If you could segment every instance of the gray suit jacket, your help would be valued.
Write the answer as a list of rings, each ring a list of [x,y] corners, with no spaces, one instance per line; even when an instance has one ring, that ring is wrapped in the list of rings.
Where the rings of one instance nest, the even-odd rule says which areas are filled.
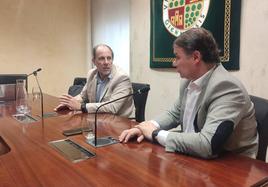
[[[254,106],[250,99],[246,90],[240,82],[226,70],[224,68],[221,64],[218,64],[207,78],[197,102],[194,124],[195,132],[193,133],[188,133],[178,132],[178,125],[182,125],[183,129],[183,116],[185,107],[186,95],[186,89],[190,81],[188,80],[182,80],[180,91],[180,96],[176,101],[174,105],[170,110],[163,114],[155,120],[159,123],[161,129],[170,130],[166,142],[166,151],[175,152],[175,151],[201,157],[206,158],[212,158],[218,156],[219,153],[224,150],[240,153],[247,156],[255,158],[257,153],[258,141],[257,126],[255,118],[255,113]]]
[[[104,89],[103,93],[101,96],[100,102],[96,102],[96,97],[97,75],[97,69],[95,68],[89,71],[87,79],[87,82],[79,96],[81,98],[85,101],[86,100],[90,101],[85,105],[89,113],[94,113],[99,106],[104,103],[127,95],[132,93],[132,85],[129,78],[127,74],[117,66],[113,65],[111,73],[111,78]],[[99,112],[107,113],[111,113],[122,116],[128,117],[132,115],[134,110],[134,103],[132,97],[128,97],[106,105],[100,108]]]

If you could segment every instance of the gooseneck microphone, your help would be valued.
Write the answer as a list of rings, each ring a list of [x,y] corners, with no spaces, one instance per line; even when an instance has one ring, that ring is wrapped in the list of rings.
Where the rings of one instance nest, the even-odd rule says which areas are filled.
[[[97,114],[100,108],[104,106],[119,100],[132,96],[139,94],[145,93],[149,91],[150,90],[150,86],[146,86],[142,88],[133,93],[129,94],[119,98],[113,100],[108,102],[106,102],[102,104],[96,109],[95,114],[95,121],[94,125],[95,131],[94,144],[96,148],[97,146]],[[100,145],[98,146],[102,146],[104,145]]]
[[[43,118],[44,114],[43,108],[44,110],[43,103],[43,93],[38,80],[37,76],[37,72],[41,71],[43,69],[39,68],[38,69],[27,75],[27,76],[34,75],[38,86],[39,92],[40,90],[41,102],[41,118]]]
[[[36,76],[38,74],[36,73],[42,70],[43,69],[39,68],[38,69],[27,75],[27,76],[34,75]]]

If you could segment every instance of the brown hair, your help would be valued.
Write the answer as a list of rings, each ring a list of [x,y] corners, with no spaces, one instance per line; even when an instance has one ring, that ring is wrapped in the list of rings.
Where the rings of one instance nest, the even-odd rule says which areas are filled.
[[[177,37],[173,44],[184,49],[184,50],[188,55],[192,54],[196,50],[200,52],[202,56],[203,61],[206,63],[216,63],[220,62],[219,57],[219,50],[216,42],[211,32],[203,28],[193,28],[191,29],[186,31]]]

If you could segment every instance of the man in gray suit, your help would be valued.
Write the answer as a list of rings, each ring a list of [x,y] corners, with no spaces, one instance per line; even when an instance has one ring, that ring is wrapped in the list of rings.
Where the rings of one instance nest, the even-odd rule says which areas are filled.
[[[119,140],[124,143],[128,142],[130,138],[137,137],[137,142],[141,142],[144,138],[163,145],[168,152],[178,152],[208,159],[217,157],[224,151],[229,151],[245,155],[252,158],[256,157],[258,145],[258,138],[254,107],[245,88],[241,82],[224,69],[219,60],[219,51],[215,40],[210,32],[202,28],[194,28],[183,33],[174,41],[173,50],[176,58],[173,64],[179,74],[182,78],[180,88],[180,96],[175,102],[171,109],[161,115],[154,120],[143,122],[131,129],[123,131],[119,137]]]
[[[132,85],[129,78],[127,74],[117,66],[113,65],[113,61],[114,55],[112,50],[109,46],[104,44],[100,44],[93,48],[93,57],[92,61],[96,67],[90,70],[87,77],[87,82],[80,94],[74,97],[67,95],[62,95],[60,98],[60,103],[55,109],[56,111],[60,110],[64,108],[68,108],[71,110],[80,110],[83,112],[94,113],[99,106],[104,103],[127,95],[132,93]],[[99,112],[111,113],[127,117],[131,116],[133,114],[134,106],[133,97],[128,97],[104,106],[100,108]]]

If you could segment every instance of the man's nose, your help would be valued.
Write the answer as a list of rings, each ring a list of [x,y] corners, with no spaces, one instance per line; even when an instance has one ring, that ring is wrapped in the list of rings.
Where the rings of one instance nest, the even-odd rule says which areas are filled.
[[[107,64],[111,61],[107,58],[104,59],[104,64]]]
[[[176,59],[174,59],[172,63],[172,66],[175,67],[177,66]]]

